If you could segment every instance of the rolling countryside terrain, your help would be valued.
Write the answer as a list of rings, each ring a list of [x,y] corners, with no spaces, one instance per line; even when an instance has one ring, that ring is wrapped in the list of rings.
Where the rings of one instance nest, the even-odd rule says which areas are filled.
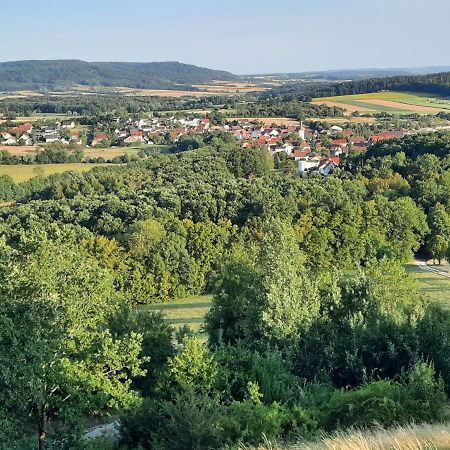
[[[375,93],[348,95],[343,96],[323,97],[314,99],[313,103],[340,107],[344,109],[349,113],[357,112],[364,113],[386,112],[396,114],[409,114],[413,113],[426,114],[435,114],[442,111],[450,111],[450,99],[442,98],[421,93],[403,92],[379,92]]]

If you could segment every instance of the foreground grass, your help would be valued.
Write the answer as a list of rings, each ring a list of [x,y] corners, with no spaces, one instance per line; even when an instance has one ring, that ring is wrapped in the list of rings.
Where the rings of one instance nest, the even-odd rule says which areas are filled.
[[[408,272],[415,276],[419,285],[420,290],[430,298],[430,300],[438,302],[443,306],[450,309],[450,278],[446,278],[436,273],[426,271],[413,264],[409,264],[404,267]]]
[[[32,178],[38,176],[48,176],[57,173],[61,173],[69,171],[75,171],[82,172],[90,170],[95,167],[101,166],[106,164],[84,163],[68,163],[66,164],[54,164],[32,165],[0,165],[0,175],[9,175],[16,183],[27,181]]]
[[[290,445],[280,445],[275,443],[267,442],[258,447],[251,447],[241,446],[239,450],[351,450],[439,450],[450,449],[450,424],[437,424],[435,425],[423,424],[421,425],[411,425],[389,429],[361,430],[352,430],[345,432],[339,432],[333,435],[323,437],[316,442],[302,443]]]

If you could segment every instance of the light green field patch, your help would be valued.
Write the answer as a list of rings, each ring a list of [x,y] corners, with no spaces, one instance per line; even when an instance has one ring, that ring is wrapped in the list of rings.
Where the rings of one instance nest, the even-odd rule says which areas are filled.
[[[430,300],[438,302],[446,308],[450,308],[450,278],[446,278],[436,273],[426,271],[413,264],[407,264],[405,267],[408,272],[415,276],[418,282],[420,290],[430,298]]]
[[[90,170],[95,167],[101,166],[106,164],[82,163],[69,163],[65,164],[53,164],[31,165],[0,165],[0,175],[8,175],[17,183],[26,181],[37,176],[48,176],[57,173],[63,173],[69,171],[75,171],[82,172]]]
[[[176,330],[186,325],[195,332],[201,334],[201,329],[204,322],[204,317],[211,307],[213,296],[211,295],[202,295],[200,296],[193,296],[183,299],[178,299],[169,303],[151,305],[144,308],[153,311],[158,311],[164,314],[166,322],[172,325]]]

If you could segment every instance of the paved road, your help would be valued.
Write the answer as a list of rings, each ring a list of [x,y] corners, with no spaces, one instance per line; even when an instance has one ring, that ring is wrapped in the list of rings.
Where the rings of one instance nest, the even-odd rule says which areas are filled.
[[[426,271],[435,273],[439,275],[450,279],[450,274],[434,267],[429,266],[425,261],[417,261],[416,259],[415,263],[417,266]]]

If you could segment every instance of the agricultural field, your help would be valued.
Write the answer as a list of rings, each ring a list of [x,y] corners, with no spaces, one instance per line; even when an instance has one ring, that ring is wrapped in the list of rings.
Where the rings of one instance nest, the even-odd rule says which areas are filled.
[[[270,125],[274,123],[279,126],[283,125],[288,126],[299,126],[300,122],[296,120],[290,118],[284,117],[227,117],[226,120],[229,121],[239,121],[260,122],[266,125]]]
[[[90,170],[95,167],[101,166],[106,164],[76,163],[69,163],[65,164],[54,164],[32,165],[0,165],[0,175],[8,175],[17,183],[26,181],[37,176],[48,176],[57,173],[63,173],[69,171],[77,171],[82,172]]]
[[[379,92],[377,93],[361,94],[342,96],[315,98],[313,103],[344,108],[348,114],[355,112],[368,113],[386,112],[396,114],[408,114],[412,113],[427,114],[435,114],[442,111],[450,111],[450,99],[434,97],[426,94],[405,92]]]

